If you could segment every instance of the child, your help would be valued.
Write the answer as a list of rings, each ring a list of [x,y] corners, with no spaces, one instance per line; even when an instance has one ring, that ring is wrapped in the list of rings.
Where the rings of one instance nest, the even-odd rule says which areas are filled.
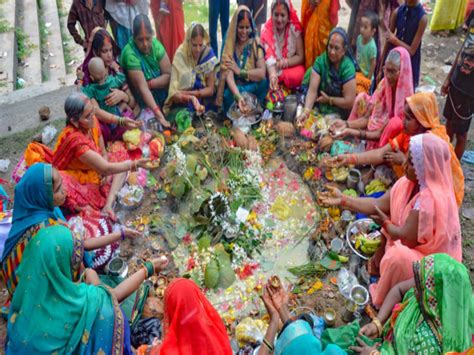
[[[101,121],[101,129],[104,137],[104,141],[111,141],[120,139],[125,130],[123,126],[130,128],[139,127],[139,122],[134,120],[138,112],[134,113],[131,107],[135,107],[139,111],[138,105],[135,105],[135,101],[133,96],[127,86],[124,73],[118,73],[114,76],[108,74],[108,70],[100,57],[95,57],[90,60],[88,66],[91,82],[87,87],[82,87],[82,91],[90,98],[94,105],[107,112],[117,116],[122,116],[118,120],[120,128],[114,123],[105,124]],[[127,102],[122,101],[115,105],[108,106],[106,98],[114,89],[119,89],[127,93],[128,97]]]
[[[94,28],[99,27],[105,28],[106,24],[102,2],[98,0],[73,0],[68,17],[67,24],[68,29],[75,42],[83,47],[85,52],[88,47],[88,40]],[[81,37],[76,27],[76,22],[79,22],[84,32],[84,38]]]
[[[456,136],[455,152],[459,160],[462,158],[465,148],[471,121],[474,115],[474,12],[471,12],[470,16],[467,22],[469,29],[465,40],[457,55],[450,72],[447,77],[441,89],[442,94],[447,95],[446,103],[443,114],[447,120],[446,129],[452,142]]]
[[[387,44],[385,46],[383,60],[388,52],[395,47],[400,46],[404,47],[410,53],[414,88],[418,86],[419,82],[421,61],[421,46],[422,38],[428,22],[428,18],[419,0],[406,0],[404,5],[402,5],[393,12],[390,19],[390,28],[386,35]],[[382,66],[380,66],[379,74],[381,78],[382,70]]]
[[[374,36],[377,30],[379,23],[378,15],[375,12],[367,10],[361,18],[360,25],[360,33],[357,38],[356,47],[356,58],[361,72],[357,74],[356,80],[357,84],[357,93],[364,92],[368,93],[373,77],[375,69],[377,56],[377,48]]]

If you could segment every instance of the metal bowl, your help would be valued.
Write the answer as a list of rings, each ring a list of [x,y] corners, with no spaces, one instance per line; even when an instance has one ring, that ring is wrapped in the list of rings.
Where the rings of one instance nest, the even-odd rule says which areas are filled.
[[[349,296],[351,301],[353,302],[360,307],[361,306],[363,306],[367,304],[369,300],[369,293],[367,289],[361,285],[356,285],[352,287],[352,288]]]
[[[350,248],[353,252],[364,260],[368,260],[368,257],[356,249],[351,240],[352,232],[353,228],[358,228],[360,231],[360,228],[364,228],[363,230],[367,231],[369,226],[374,223],[376,222],[370,218],[364,218],[355,221],[348,226],[346,230],[346,241]]]

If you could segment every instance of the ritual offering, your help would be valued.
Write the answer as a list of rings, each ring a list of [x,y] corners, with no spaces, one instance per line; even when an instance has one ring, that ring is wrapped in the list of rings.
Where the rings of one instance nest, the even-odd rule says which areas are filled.
[[[280,289],[282,285],[281,282],[280,278],[276,275],[272,275],[270,279],[270,284],[273,289],[276,290]]]
[[[382,236],[378,226],[371,218],[364,218],[356,221],[349,225],[346,231],[346,240],[352,251],[364,260],[366,260],[374,254],[381,245],[381,238]]]
[[[140,206],[143,200],[144,193],[144,189],[140,186],[136,185],[124,185],[118,194],[118,200],[121,207],[125,209],[131,210],[135,209]]]
[[[334,325],[336,321],[336,311],[332,308],[327,308],[324,313],[323,317],[328,327],[334,326]]]

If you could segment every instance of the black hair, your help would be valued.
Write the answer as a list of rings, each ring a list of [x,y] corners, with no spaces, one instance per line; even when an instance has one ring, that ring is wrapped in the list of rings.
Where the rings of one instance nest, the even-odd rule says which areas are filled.
[[[237,19],[237,25],[244,19],[246,14],[247,14],[248,18],[250,21],[252,32],[250,35],[251,38],[253,38],[255,34],[254,22],[252,16],[252,14],[247,10],[243,10],[239,12]],[[237,32],[236,35],[237,37]]]
[[[371,10],[366,10],[368,11],[365,11],[362,17],[364,17],[368,19],[370,23],[372,29],[377,29],[379,25],[379,18],[377,14],[375,12]]]
[[[101,51],[104,44],[105,38],[109,38],[111,45],[112,43],[113,53],[116,58],[120,54],[120,50],[119,48],[108,31],[104,29],[99,29],[95,34],[92,41],[91,45],[93,52],[96,56],[99,56]]]
[[[136,37],[140,32],[143,24],[144,27],[148,34],[153,34],[153,31],[151,23],[147,15],[143,14],[139,14],[134,18],[133,23],[133,37],[136,38]]]
[[[198,24],[194,25],[191,35],[192,40],[193,39],[199,36],[204,37],[205,32],[204,28],[201,24]]]

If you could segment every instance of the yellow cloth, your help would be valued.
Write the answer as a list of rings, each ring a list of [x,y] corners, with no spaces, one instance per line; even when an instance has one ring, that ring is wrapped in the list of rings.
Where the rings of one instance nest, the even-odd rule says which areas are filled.
[[[467,4],[467,0],[436,0],[435,7],[432,18],[430,26],[431,31],[454,30],[461,26],[464,20],[464,17]]]

